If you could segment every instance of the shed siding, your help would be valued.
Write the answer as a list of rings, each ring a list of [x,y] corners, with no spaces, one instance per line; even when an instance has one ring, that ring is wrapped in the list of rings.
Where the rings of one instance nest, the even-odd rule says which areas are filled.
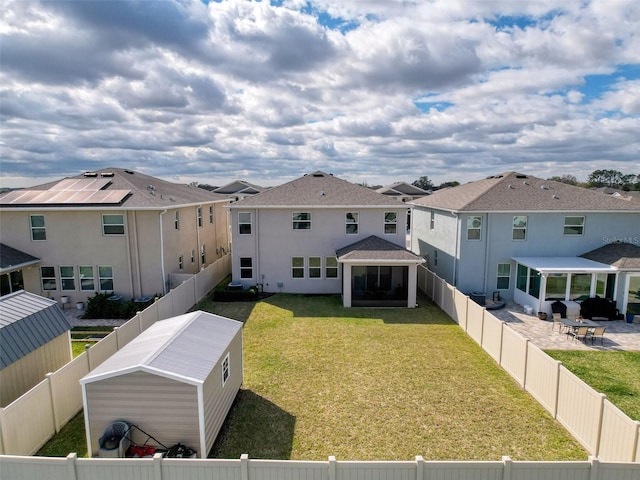
[[[10,403],[43,380],[48,372],[54,372],[71,360],[71,353],[69,332],[67,331],[51,341],[13,363],[0,371],[0,406],[5,407]]]
[[[107,426],[113,421],[121,419],[138,426],[168,447],[179,442],[198,450],[199,439],[197,390],[195,386],[144,372],[135,372],[86,384],[87,410],[85,414],[89,420],[89,424],[93,454],[98,454],[98,440]],[[147,438],[139,432],[135,432],[132,439],[135,443],[143,443]]]
[[[242,330],[239,330],[211,374],[206,380],[203,386],[205,435],[207,452],[200,452],[204,458],[208,455],[223,424],[243,381],[242,346]],[[223,388],[222,384],[222,362],[226,356],[229,351],[230,376]]]

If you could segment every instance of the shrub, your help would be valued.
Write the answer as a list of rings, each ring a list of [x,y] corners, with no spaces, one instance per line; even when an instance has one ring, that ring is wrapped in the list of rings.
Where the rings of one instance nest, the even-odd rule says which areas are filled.
[[[145,308],[151,303],[139,304],[131,300],[125,301],[112,301],[108,299],[114,295],[111,293],[97,293],[88,299],[84,317],[88,319],[129,319],[135,316],[136,312]]]

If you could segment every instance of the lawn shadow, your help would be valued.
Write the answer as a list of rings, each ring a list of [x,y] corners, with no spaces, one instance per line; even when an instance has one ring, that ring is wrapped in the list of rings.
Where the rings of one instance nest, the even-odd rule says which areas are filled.
[[[259,459],[290,459],[292,450],[295,426],[295,417],[265,398],[250,390],[240,389],[228,415],[207,458],[239,458],[243,454],[248,454],[250,458]]]

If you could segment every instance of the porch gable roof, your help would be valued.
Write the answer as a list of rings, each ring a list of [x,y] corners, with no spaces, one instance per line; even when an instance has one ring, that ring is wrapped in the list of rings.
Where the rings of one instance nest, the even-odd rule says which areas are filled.
[[[512,260],[518,263],[534,269],[538,271],[542,274],[563,273],[614,273],[618,271],[616,267],[591,260],[581,257],[512,257]]]
[[[423,258],[404,248],[398,245],[373,235],[364,239],[339,249],[335,252],[339,262],[347,262],[360,263],[367,262],[390,263],[412,263],[419,264],[425,261]]]

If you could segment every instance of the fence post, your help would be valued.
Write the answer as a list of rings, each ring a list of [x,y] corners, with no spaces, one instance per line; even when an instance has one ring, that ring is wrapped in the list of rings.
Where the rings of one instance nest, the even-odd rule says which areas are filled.
[[[119,326],[114,326],[113,332],[114,332],[116,339],[116,346],[117,350],[120,350],[121,346],[120,345],[120,341],[118,333]]]
[[[45,376],[49,387],[50,402],[52,411],[52,418],[54,426],[54,430],[56,434],[59,433],[58,422],[56,412],[55,398],[52,385],[51,378],[54,374],[52,372],[48,372]]]
[[[249,458],[248,454],[241,454],[240,461],[241,480],[248,480],[248,466]]]
[[[524,367],[522,383],[522,389],[526,389],[527,374],[528,354],[530,340],[529,339],[525,339],[524,360]]]
[[[562,361],[556,361],[556,369],[555,390],[553,410],[553,419],[557,419],[558,410],[559,396],[560,374],[560,368],[562,365]]]
[[[600,446],[600,442],[603,424],[604,410],[604,400],[608,397],[604,394],[600,392],[600,407],[598,415],[598,426],[596,435],[595,450],[594,455],[597,457],[599,454]]]
[[[162,462],[163,454],[161,453],[155,453],[153,456],[153,463],[154,479],[157,480],[162,480]]]
[[[86,354],[88,371],[91,371],[92,369],[90,358],[90,351],[91,345],[89,344],[85,344],[85,352]]]
[[[77,453],[69,453],[66,458],[67,462],[67,467],[68,477],[66,477],[70,480],[76,480],[77,478],[76,463],[77,457]]]
[[[512,469],[512,459],[508,456],[502,456],[503,468],[503,480],[509,480],[511,479]]]
[[[5,446],[4,444],[5,442],[4,437],[5,439],[5,434],[3,426],[4,424],[4,408],[0,406],[0,454],[5,454]]]
[[[331,480],[336,480],[336,457],[334,456],[329,456],[328,459],[328,479]]]
[[[590,470],[589,479],[592,480],[598,480],[599,460],[596,456],[590,456],[589,455],[588,460],[590,464]]]
[[[631,457],[631,461],[638,462],[640,463],[640,421],[636,421],[636,433],[633,445],[633,448]]]
[[[421,456],[417,456],[415,457],[416,467],[416,479],[419,480],[423,480],[424,478],[424,463],[425,465],[424,458]]]

